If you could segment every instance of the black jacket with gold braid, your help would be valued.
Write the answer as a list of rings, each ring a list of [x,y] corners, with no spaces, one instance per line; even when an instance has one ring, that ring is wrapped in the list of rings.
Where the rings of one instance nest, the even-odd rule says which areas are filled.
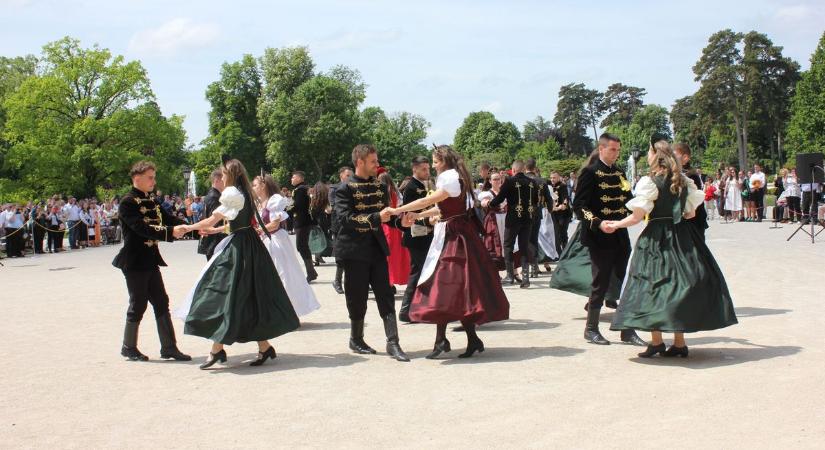
[[[613,233],[609,234],[602,232],[599,227],[602,220],[622,220],[633,212],[625,207],[626,202],[633,198],[630,184],[626,179],[621,171],[614,166],[610,167],[600,160],[584,169],[580,173],[577,183],[573,207],[582,222],[580,235],[582,244],[586,246],[610,247],[629,246],[630,244],[627,228],[620,229]]]
[[[506,179],[501,188],[499,193],[489,204],[491,208],[496,208],[506,200],[507,202],[507,213],[505,219],[505,226],[510,227],[521,222],[531,222],[540,217],[540,190],[536,181],[529,177],[524,173],[519,173]]]
[[[372,261],[377,257],[384,257],[389,256],[389,247],[381,224],[380,213],[389,203],[386,197],[387,190],[385,185],[373,177],[366,179],[353,175],[346,183],[342,183],[335,192],[334,215],[338,225],[338,233],[334,245],[334,256],[338,259],[348,259],[366,261]],[[398,217],[393,217],[388,224],[401,229]]]
[[[169,214],[161,208],[154,195],[147,195],[134,187],[130,192],[123,197],[120,203],[118,212],[123,234],[123,246],[112,262],[113,266],[125,270],[151,270],[166,265],[160,254],[158,246],[160,241],[171,242],[175,240],[173,233],[175,225],[184,225],[183,221]]]

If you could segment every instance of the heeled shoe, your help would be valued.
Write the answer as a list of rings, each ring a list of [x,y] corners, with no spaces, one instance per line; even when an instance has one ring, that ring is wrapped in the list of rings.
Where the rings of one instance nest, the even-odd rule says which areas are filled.
[[[638,354],[639,357],[645,358],[649,358],[657,354],[664,355],[666,351],[666,347],[664,343],[660,343],[662,344],[656,345],[648,344],[646,351]]]
[[[209,353],[209,356],[205,362],[198,367],[201,369],[206,369],[218,362],[225,363],[227,360],[227,356],[225,350],[221,349],[218,353]]]
[[[663,355],[667,357],[673,357],[680,356],[684,358],[688,357],[688,347],[686,346],[682,347],[678,347],[674,345],[672,345],[665,351]]]
[[[258,352],[258,358],[249,365],[254,367],[263,365],[268,359],[276,359],[277,355],[273,347],[271,346],[264,352]]]
[[[467,350],[463,353],[457,356],[460,358],[467,358],[472,357],[477,350],[480,353],[484,352],[485,348],[483,342],[479,339],[468,342]]]
[[[446,353],[451,351],[451,346],[449,341],[446,338],[442,340],[435,343],[434,346],[433,351],[429,354],[424,357],[427,359],[436,359],[442,352]]]

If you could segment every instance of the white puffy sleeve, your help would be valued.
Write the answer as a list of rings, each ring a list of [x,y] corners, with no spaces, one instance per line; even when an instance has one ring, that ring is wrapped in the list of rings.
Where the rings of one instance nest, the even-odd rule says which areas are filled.
[[[270,220],[275,220],[284,221],[288,220],[289,216],[285,210],[288,205],[287,199],[279,194],[273,194],[269,199],[267,203],[266,207],[269,212],[270,216]]]
[[[238,189],[233,186],[226,187],[219,198],[220,206],[214,210],[223,216],[228,220],[234,220],[244,206],[244,198],[242,193]]]
[[[450,197],[458,197],[461,193],[461,188],[459,174],[455,169],[451,169],[444,172],[439,175],[436,184],[436,189],[442,189],[448,193]]]
[[[705,196],[703,192],[698,189],[697,188],[693,180],[683,176],[683,180],[687,186],[688,192],[685,205],[685,211],[693,211],[699,206],[703,204]]]
[[[658,189],[654,181],[648,176],[643,176],[636,185],[635,197],[626,203],[626,207],[631,210],[638,209],[643,209],[647,215],[653,210],[655,201],[658,197]]]
[[[479,201],[488,200],[492,200],[494,197],[493,193],[490,191],[483,191],[479,193],[477,197]]]

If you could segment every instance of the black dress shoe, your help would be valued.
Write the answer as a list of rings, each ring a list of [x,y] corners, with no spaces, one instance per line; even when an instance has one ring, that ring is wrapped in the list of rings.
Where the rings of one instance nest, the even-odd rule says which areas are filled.
[[[606,308],[617,309],[618,304],[617,300],[606,300],[605,303]]]
[[[436,359],[442,352],[446,353],[451,351],[451,346],[449,341],[446,338],[434,344],[433,351],[424,358],[428,359]]]
[[[378,352],[372,348],[362,340],[356,340],[351,338],[349,342],[349,347],[354,353],[363,354],[375,354]]]
[[[192,359],[190,355],[184,354],[176,347],[169,349],[161,349],[161,359],[173,359],[177,361],[191,361]]]
[[[688,346],[680,347],[676,347],[674,344],[665,351],[664,356],[669,357],[674,357],[679,356],[684,358],[688,357]]]
[[[339,294],[344,294],[345,292],[340,282],[338,281],[334,281],[333,283],[333,287],[336,293]]]
[[[474,339],[476,340],[469,341],[466,351],[458,356],[460,358],[467,358],[472,357],[477,350],[480,354],[485,350],[483,342],[479,339]]]
[[[647,346],[648,344],[647,342],[640,338],[634,330],[622,330],[620,336],[623,343],[632,345],[641,346]]]
[[[408,323],[412,322],[407,311],[400,311],[398,315],[398,320],[402,322]]]
[[[598,329],[593,330],[586,330],[584,334],[584,338],[590,343],[600,345],[609,345],[610,341],[603,337]]]
[[[657,345],[653,345],[651,344],[647,345],[647,349],[643,352],[638,354],[639,357],[645,358],[649,358],[657,354],[664,355],[666,351],[666,347],[664,343]]]
[[[210,353],[205,362],[198,367],[201,369],[206,369],[218,362],[225,363],[227,360],[227,356],[225,350],[221,349],[218,353]]]
[[[150,359],[146,355],[142,354],[136,347],[128,347],[124,345],[121,350],[121,355],[132,361],[147,361]]]
[[[257,358],[254,362],[250,363],[250,366],[260,366],[264,364],[268,359],[275,359],[277,356],[274,349],[271,345],[265,352],[259,352]]]

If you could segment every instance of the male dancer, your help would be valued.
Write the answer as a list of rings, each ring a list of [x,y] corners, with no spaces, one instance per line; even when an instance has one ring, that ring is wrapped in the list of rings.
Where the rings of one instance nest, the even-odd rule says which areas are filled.
[[[513,176],[508,178],[502,186],[497,196],[490,201],[489,206],[496,209],[503,201],[507,200],[507,214],[505,219],[504,248],[505,265],[507,274],[501,283],[512,285],[520,281],[520,288],[526,288],[530,287],[529,276],[529,264],[535,259],[530,250],[529,244],[534,217],[538,214],[539,190],[535,181],[525,175],[525,167],[523,161],[517,160],[512,163]],[[522,280],[517,279],[514,272],[513,252],[516,240],[522,253]]]
[[[220,204],[219,200],[224,187],[222,172],[219,168],[211,173],[211,187],[207,194],[203,199],[204,209],[202,217],[210,217],[214,211]],[[226,237],[226,233],[216,233],[202,236],[198,245],[198,253],[206,256],[207,260],[211,259],[216,246],[222,239]]]
[[[162,359],[174,359],[180,361],[190,361],[191,357],[180,352],[176,345],[176,340],[169,310],[169,299],[165,289],[159,266],[166,266],[159,252],[158,247],[160,240],[171,242],[185,235],[184,222],[163,211],[153,194],[155,183],[155,165],[147,161],[141,161],[132,166],[130,173],[133,185],[133,189],[122,198],[119,208],[119,217],[123,232],[123,246],[114,259],[112,264],[123,271],[130,296],[121,354],[132,361],[145,361],[149,359],[137,349],[138,328],[147,306],[147,301],[153,305],[161,347],[160,355]]]
[[[363,334],[369,287],[373,290],[387,339],[386,349],[388,354],[397,360],[407,362],[409,358],[400,347],[393,294],[390,286],[387,259],[389,249],[381,223],[388,223],[399,228],[398,218],[391,215],[387,209],[389,200],[386,196],[387,188],[375,178],[379,165],[375,146],[360,144],[353,149],[352,158],[356,173],[344,184],[336,190],[335,216],[339,224],[338,236],[334,245],[334,256],[342,262],[345,274],[344,282],[346,302],[351,322],[351,333],[349,347],[353,352],[361,354],[376,354],[375,350],[364,341]]]
[[[531,228],[530,241],[531,262],[532,276],[537,277],[540,273],[538,265],[538,256],[539,244],[538,242],[541,223],[543,216],[543,209],[553,202],[549,190],[547,180],[539,175],[535,159],[531,158],[525,162],[526,175],[535,181],[538,189],[538,207],[533,219],[533,223]]]
[[[399,320],[410,323],[409,309],[433,236],[433,227],[428,218],[415,221],[409,228],[404,228],[403,245],[409,250],[410,258],[410,274],[399,313]],[[430,165],[428,159],[423,156],[418,156],[412,159],[412,167],[413,177],[407,184],[402,194],[404,202],[406,204],[427,196],[430,186]]]
[[[683,167],[683,173],[695,183],[697,190],[704,191],[704,185],[700,175],[696,170],[690,166],[691,150],[687,143],[677,143],[673,146],[674,154]],[[705,231],[708,227],[707,214],[704,204],[700,204],[695,211],[695,216],[689,219],[682,219],[693,225],[699,233],[704,241],[705,235]]]
[[[329,191],[329,198],[330,206],[332,210],[330,232],[333,242],[333,249],[334,247],[334,242],[337,238],[337,234],[339,230],[339,226],[335,214],[335,198],[337,189],[344,185],[353,173],[351,168],[347,166],[344,166],[339,169],[339,183],[332,185]],[[339,294],[344,294],[344,291],[342,283],[342,278],[344,271],[341,261],[336,258],[336,274],[333,283],[334,290]]]
[[[291,178],[291,183],[294,188],[292,192],[293,203],[292,207],[289,211],[293,219],[293,224],[295,232],[297,250],[304,262],[307,276],[307,282],[311,282],[316,279],[318,275],[313,266],[312,255],[309,248],[309,237],[310,231],[315,222],[310,213],[310,204],[309,187],[305,182],[305,174],[301,171],[294,171]]]
[[[621,220],[630,214],[624,204],[632,198],[630,183],[624,177],[623,172],[614,165],[619,155],[621,143],[619,137],[609,133],[604,133],[599,137],[598,148],[599,159],[593,164],[581,170],[577,183],[573,207],[582,221],[580,232],[582,244],[588,248],[591,262],[592,284],[587,308],[588,312],[584,337],[588,342],[603,345],[611,344],[600,333],[598,327],[600,310],[604,303],[605,295],[609,287],[611,274],[615,273],[620,280],[624,279],[631,248],[630,241],[627,229],[612,230],[604,225],[603,220]],[[643,346],[648,345],[632,330],[621,330],[621,342]]]
[[[559,172],[555,171],[551,173],[551,188],[553,191],[555,199],[552,209],[551,215],[553,220],[556,240],[557,253],[560,255],[568,243],[568,230],[572,215],[567,184],[562,181]]]

